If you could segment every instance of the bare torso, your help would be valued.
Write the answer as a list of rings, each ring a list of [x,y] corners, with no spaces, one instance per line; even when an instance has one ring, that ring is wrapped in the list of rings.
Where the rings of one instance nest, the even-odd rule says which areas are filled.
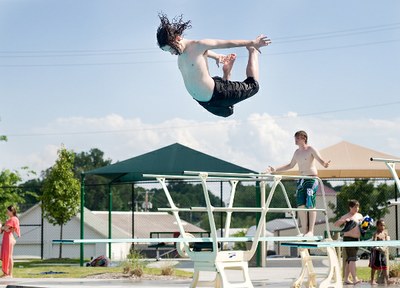
[[[206,102],[210,100],[212,96],[215,84],[214,81],[209,74],[207,58],[206,51],[200,51],[196,46],[196,41],[188,41],[188,42],[184,51],[181,55],[178,56],[178,66],[181,72],[184,82],[186,88],[190,95],[195,99],[204,102]]]
[[[317,176],[317,169],[315,165],[315,160],[311,146],[307,146],[304,148],[300,148],[295,151],[294,158],[298,165],[300,175],[307,176]]]
[[[360,238],[361,236],[361,234],[359,226],[357,224],[357,226],[350,230],[351,231],[344,232],[344,236],[355,238]],[[361,222],[363,218],[362,214],[358,213],[354,214],[348,213],[342,217],[340,218],[344,220],[346,219],[350,219],[356,221],[354,222],[360,223]]]
[[[387,240],[388,236],[386,232],[384,231],[379,231],[381,232],[376,232],[373,237],[373,240],[382,241],[383,241]]]

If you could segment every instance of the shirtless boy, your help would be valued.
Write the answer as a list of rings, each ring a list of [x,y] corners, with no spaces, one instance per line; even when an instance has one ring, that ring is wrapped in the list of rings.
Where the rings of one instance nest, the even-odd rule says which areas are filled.
[[[276,168],[269,166],[266,172],[269,173],[276,173],[292,169],[297,163],[298,165],[300,175],[305,176],[317,176],[317,169],[315,165],[315,160],[317,160],[322,166],[326,168],[329,166],[330,162],[322,159],[320,153],[314,148],[307,144],[308,140],[308,134],[304,131],[299,131],[294,134],[295,139],[295,143],[299,148],[295,151],[291,161],[289,164]],[[299,208],[305,208],[312,209],[316,207],[315,198],[316,200],[316,193],[318,189],[318,181],[315,179],[300,179],[297,184],[297,188],[296,192],[297,198],[297,204]],[[304,237],[312,237],[314,234],[314,228],[317,214],[316,211],[308,211],[309,217],[309,221],[307,221],[307,211],[299,211],[299,216]]]
[[[344,232],[343,241],[359,241],[361,236],[360,228],[359,225],[363,219],[362,214],[358,213],[359,209],[359,202],[356,200],[349,200],[348,206],[350,211],[334,223],[334,226],[339,227],[351,221],[353,221],[357,224],[349,227],[353,227],[348,231]],[[344,283],[347,284],[356,284],[360,282],[356,275],[356,267],[357,255],[358,247],[345,247],[347,256],[345,268]],[[350,273],[353,281],[349,279]]]
[[[170,21],[165,14],[160,13],[159,16],[161,23],[157,30],[157,39],[159,47],[165,51],[178,56],[178,66],[181,72],[185,86],[190,95],[202,106],[210,112],[218,116],[227,117],[233,114],[233,105],[254,95],[258,92],[259,88],[258,79],[259,79],[258,58],[259,48],[271,44],[270,39],[263,35],[258,36],[255,40],[218,40],[214,39],[190,40],[183,37],[183,32],[187,29],[191,27],[190,21],[183,21],[181,16],[174,18]],[[224,55],[213,52],[212,49],[219,49],[232,48],[235,47],[246,47],[250,53],[246,70],[247,78],[242,82],[229,80],[233,64],[236,58],[235,54]],[[207,58],[214,59],[219,67],[219,63],[223,63],[223,77],[210,77]]]

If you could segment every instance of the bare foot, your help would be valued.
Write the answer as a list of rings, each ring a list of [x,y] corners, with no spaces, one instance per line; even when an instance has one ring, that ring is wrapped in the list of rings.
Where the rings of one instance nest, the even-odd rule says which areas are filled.
[[[0,278],[12,278],[12,276],[10,275],[4,274],[0,276]]]
[[[236,59],[236,54],[230,54],[220,58],[220,62],[224,64],[222,70],[223,68],[223,79],[227,80],[229,79],[231,75],[231,71],[233,67],[233,65]]]
[[[304,237],[313,237],[314,236],[313,232],[310,231],[305,234],[304,233]]]

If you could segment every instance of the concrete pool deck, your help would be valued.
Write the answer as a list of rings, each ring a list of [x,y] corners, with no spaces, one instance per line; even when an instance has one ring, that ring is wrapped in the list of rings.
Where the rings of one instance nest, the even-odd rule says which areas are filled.
[[[56,288],[79,287],[85,288],[102,287],[118,288],[137,287],[158,288],[189,287],[192,279],[151,280],[131,280],[123,279],[119,280],[97,279],[82,279],[60,278],[44,278],[0,279],[0,288]],[[291,287],[292,282],[297,278],[301,270],[299,259],[275,259],[269,262],[270,266],[265,268],[249,268],[250,276],[254,287],[269,287],[273,288],[286,287]],[[315,269],[317,273],[323,273],[327,272],[326,262],[323,259],[315,264]],[[241,280],[240,275],[235,274],[235,271],[228,271],[230,280]],[[212,272],[205,272],[201,275],[201,279],[213,279],[215,274]],[[357,287],[362,288],[371,286],[368,282],[355,285],[344,285],[344,287]],[[182,267],[178,268],[189,271],[193,271],[191,267]],[[368,263],[364,261],[360,261],[358,266],[364,266]],[[190,266],[190,263],[185,263],[184,266]],[[395,284],[388,287],[398,287]],[[381,287],[377,285],[373,287]]]

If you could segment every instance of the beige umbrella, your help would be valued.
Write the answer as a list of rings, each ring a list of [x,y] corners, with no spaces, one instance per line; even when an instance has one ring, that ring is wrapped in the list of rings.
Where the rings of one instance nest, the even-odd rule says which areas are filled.
[[[358,145],[343,141],[341,142],[326,148],[320,151],[322,158],[326,161],[331,160],[330,167],[325,168],[317,162],[318,176],[321,178],[393,178],[384,162],[374,162],[370,161],[370,157],[377,158],[400,159],[399,157],[380,152]],[[298,174],[298,169],[297,165],[292,169],[282,174]],[[400,171],[400,164],[399,167],[397,171],[398,175]]]

